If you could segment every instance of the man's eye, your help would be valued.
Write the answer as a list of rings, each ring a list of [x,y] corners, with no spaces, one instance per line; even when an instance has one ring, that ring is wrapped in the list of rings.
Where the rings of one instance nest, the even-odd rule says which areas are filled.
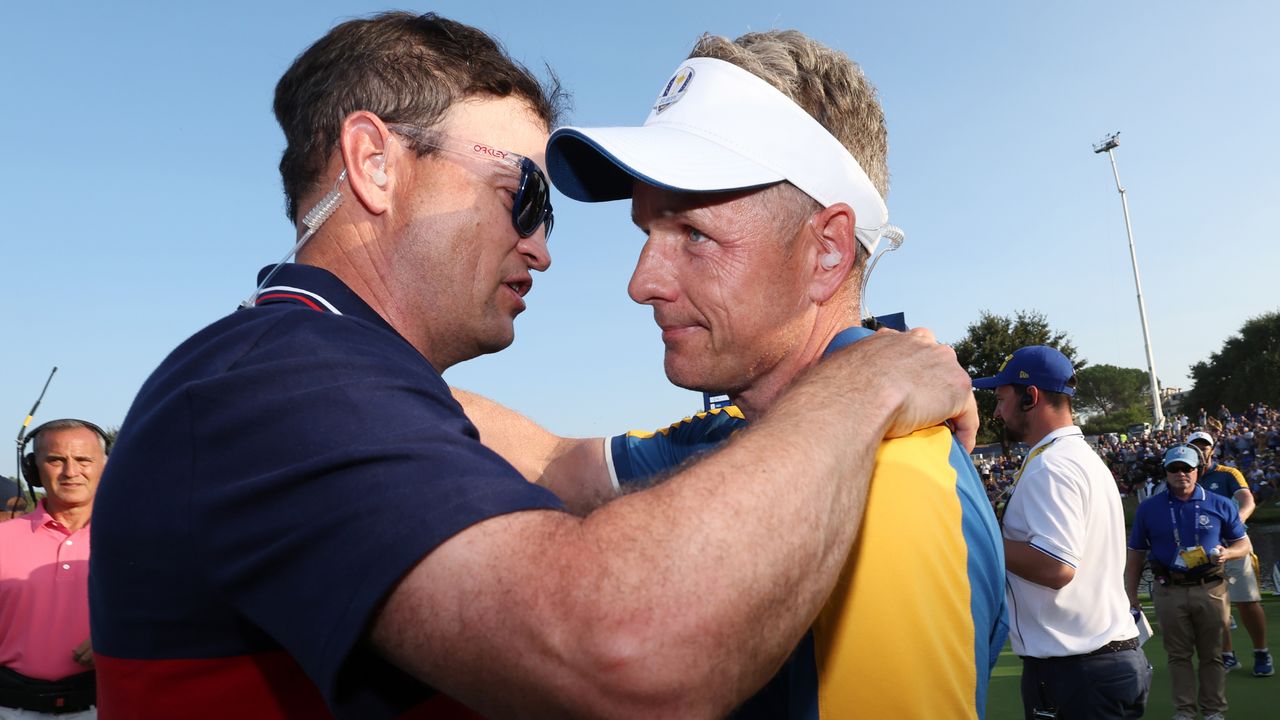
[[[688,231],[690,241],[694,243],[700,243],[706,240],[707,238],[703,233],[695,228],[689,228]]]

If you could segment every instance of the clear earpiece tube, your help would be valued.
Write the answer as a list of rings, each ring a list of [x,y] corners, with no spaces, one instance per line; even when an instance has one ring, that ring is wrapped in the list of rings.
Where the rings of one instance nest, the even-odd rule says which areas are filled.
[[[905,241],[905,234],[899,227],[892,225],[886,225],[881,237],[882,240],[888,242],[887,246],[880,250],[872,260],[863,278],[860,293],[860,299],[862,307],[862,317],[865,319],[873,317],[866,303],[866,292],[870,276],[879,260],[885,254],[899,249]]]
[[[306,213],[303,218],[303,223],[308,229],[291,249],[275,266],[266,276],[247,299],[240,304],[241,309],[253,307],[258,295],[279,270],[282,265],[290,260],[305,244],[342,203],[343,197],[339,189],[340,184],[346,178],[347,172],[345,168],[336,179],[331,190]]]

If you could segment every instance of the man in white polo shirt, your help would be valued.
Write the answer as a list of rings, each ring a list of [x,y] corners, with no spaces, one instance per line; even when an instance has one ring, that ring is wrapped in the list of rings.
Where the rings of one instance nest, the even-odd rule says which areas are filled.
[[[974,379],[974,388],[995,390],[997,401],[995,417],[1003,422],[1007,438],[1033,446],[1015,477],[1015,486],[1002,518],[1012,650],[1024,660],[1021,688],[1026,717],[1087,718],[1138,718],[1143,714],[1150,686],[1150,666],[1138,643],[1138,632],[1122,582],[1125,559],[1125,533],[1120,498],[1110,472],[1073,422],[1070,403],[1077,381],[1070,361],[1058,350],[1045,346],[1027,346],[1012,353],[994,377]]]

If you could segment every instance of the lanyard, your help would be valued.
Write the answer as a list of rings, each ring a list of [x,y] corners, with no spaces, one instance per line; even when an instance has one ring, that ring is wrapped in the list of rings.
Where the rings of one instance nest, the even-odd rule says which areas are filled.
[[[1180,507],[1175,516],[1174,505],[1174,499],[1170,496],[1167,500],[1169,509],[1176,549],[1180,550],[1184,547],[1181,542],[1179,528],[1179,519],[1183,514]],[[1199,526],[1197,520],[1200,514],[1200,502],[1196,501],[1194,505],[1193,524],[1193,536],[1199,546]],[[1185,502],[1181,505],[1185,508]]]
[[[1004,515],[1021,478],[1031,461],[1041,454],[1059,440],[1065,437],[1072,437],[1073,435],[1060,435],[1049,442],[1036,448],[1025,458],[1023,463],[1015,475],[1014,481],[1008,492],[1008,500],[1003,504],[997,507],[996,513],[998,523],[1002,524]]]

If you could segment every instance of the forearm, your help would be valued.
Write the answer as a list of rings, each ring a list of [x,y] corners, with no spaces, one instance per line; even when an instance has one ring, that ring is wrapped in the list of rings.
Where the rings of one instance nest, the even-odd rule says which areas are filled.
[[[876,450],[886,430],[904,433],[955,415],[973,398],[951,351],[920,335],[893,340],[871,338],[829,359],[792,386],[765,416],[722,448],[654,489],[622,497],[581,521],[556,512],[525,512],[496,517],[463,531],[434,550],[396,587],[374,625],[373,642],[398,665],[492,717],[721,717],[762,685],[790,653],[828,597],[857,533]]]
[[[398,665],[492,717],[721,717],[763,684],[793,649],[831,591],[857,530],[882,423],[872,409],[843,404],[846,413],[858,412],[868,420],[856,432],[846,415],[810,395],[786,402],[710,456],[652,490],[625,496],[580,521],[558,513],[517,513],[492,519],[459,534],[426,557],[397,588],[374,627],[373,642]]]
[[[479,432],[481,441],[508,461],[530,482],[539,482],[558,451],[562,438],[547,431],[522,414],[482,396],[459,388],[450,387],[451,392]]]
[[[1124,582],[1126,593],[1132,606],[1137,607],[1139,603],[1137,592],[1146,558],[1146,552],[1129,549],[1126,552],[1126,564],[1124,572]]]
[[[573,514],[584,515],[615,496],[603,455],[604,438],[566,438],[551,433],[520,413],[479,395],[457,388],[450,389],[479,432],[481,441],[508,461],[528,480],[547,488],[556,494]]]
[[[603,600],[600,629],[628,624],[607,665],[618,669],[628,688],[644,687],[644,696],[657,697],[663,688],[677,690],[671,713],[698,715],[689,698],[696,697],[710,716],[721,716],[765,682],[794,648],[830,594],[859,528],[876,451],[885,427],[868,404],[852,405],[844,416],[867,418],[847,441],[811,423],[810,412],[819,398],[795,393],[718,452],[656,488],[620,499],[586,519],[583,532],[604,542],[621,537],[637,540],[600,558],[604,576],[622,583],[623,597],[603,599],[597,582],[578,585],[587,595],[573,600],[575,608]],[[813,432],[796,432],[809,425]]]
[[[1252,492],[1248,490],[1241,490],[1234,494],[1239,503],[1239,514],[1242,522],[1246,522],[1256,509],[1256,504]]]
[[[1240,558],[1248,557],[1252,552],[1252,546],[1250,538],[1246,535],[1242,539],[1235,542],[1225,548],[1222,553],[1223,562]]]
[[[1030,582],[1054,589],[1060,589],[1069,583],[1074,577],[1075,569],[1059,561],[1025,542],[1011,540],[1006,538],[1004,542],[1006,566],[1008,571]]]

